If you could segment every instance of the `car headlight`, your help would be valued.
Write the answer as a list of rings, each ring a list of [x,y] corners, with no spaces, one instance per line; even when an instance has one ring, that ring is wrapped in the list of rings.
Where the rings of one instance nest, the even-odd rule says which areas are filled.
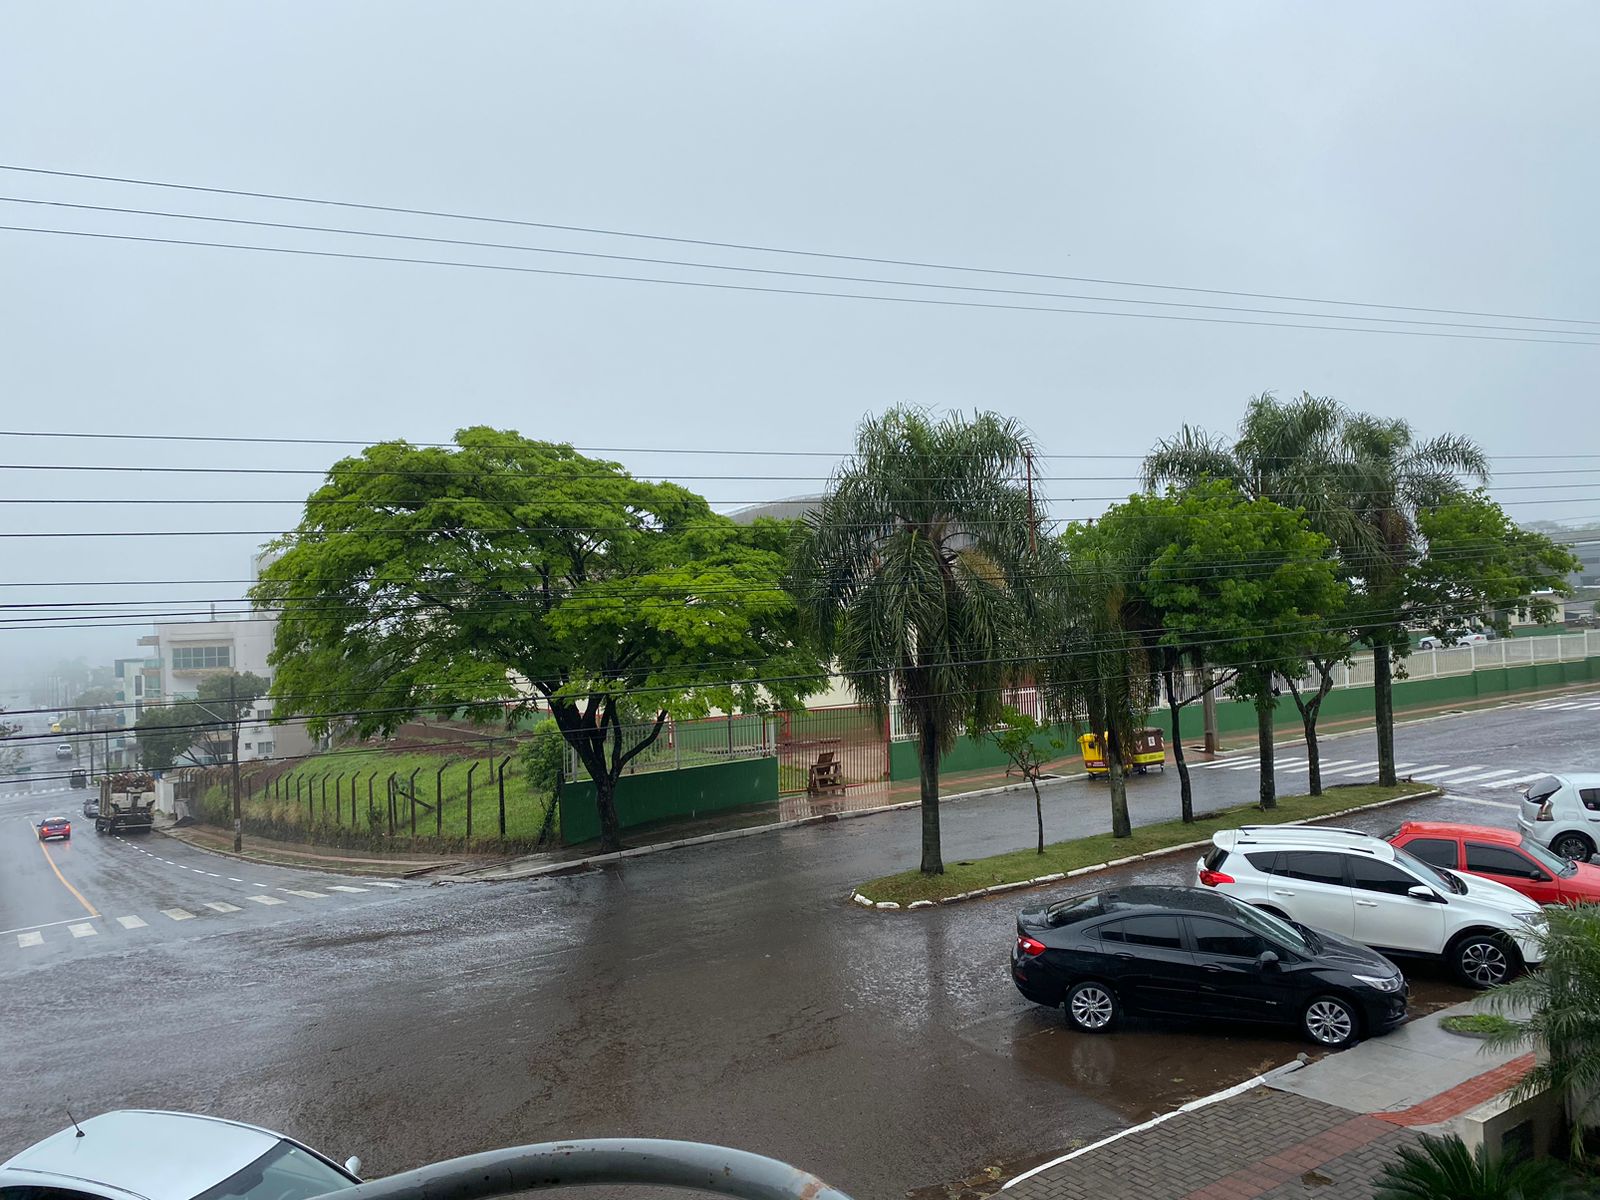
[[[1542,932],[1547,928],[1548,922],[1546,914],[1540,910],[1535,912],[1518,912],[1514,915],[1527,927],[1536,932]]]
[[[1399,992],[1403,986],[1403,979],[1399,976],[1373,976],[1357,974],[1353,978],[1381,992],[1392,993]]]

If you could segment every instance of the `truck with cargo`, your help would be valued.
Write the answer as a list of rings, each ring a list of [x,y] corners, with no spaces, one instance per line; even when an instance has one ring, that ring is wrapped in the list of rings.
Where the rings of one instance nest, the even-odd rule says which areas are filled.
[[[115,833],[122,830],[150,830],[153,826],[153,817],[156,794],[155,781],[151,775],[140,772],[117,772],[100,779],[100,802],[95,824],[96,831]]]

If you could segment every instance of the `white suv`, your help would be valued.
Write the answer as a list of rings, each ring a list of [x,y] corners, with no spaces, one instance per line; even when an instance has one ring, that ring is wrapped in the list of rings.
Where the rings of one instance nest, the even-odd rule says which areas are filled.
[[[1600,774],[1574,774],[1562,776],[1550,775],[1535,780],[1526,788],[1517,822],[1520,830],[1562,857],[1579,862],[1592,861],[1600,844]]]
[[[1385,952],[1442,957],[1468,986],[1487,987],[1506,981],[1522,964],[1535,965],[1544,959],[1539,937],[1545,922],[1540,905],[1505,886],[1477,876],[1464,876],[1423,862],[1380,839],[1358,831],[1309,826],[1250,826],[1214,833],[1212,849],[1198,863],[1198,881],[1298,923],[1323,930]]]

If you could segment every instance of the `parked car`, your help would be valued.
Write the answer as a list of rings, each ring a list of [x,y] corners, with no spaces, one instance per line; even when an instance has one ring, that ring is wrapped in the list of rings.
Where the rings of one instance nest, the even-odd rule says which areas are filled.
[[[1439,649],[1444,648],[1448,645],[1455,646],[1466,646],[1486,643],[1490,638],[1488,634],[1481,632],[1469,632],[1453,639],[1443,638],[1436,635],[1427,635],[1419,639],[1418,645],[1420,649]]]
[[[98,1115],[49,1137],[0,1164],[0,1194],[33,1197],[100,1197],[111,1200],[146,1197],[162,1200],[193,1200],[202,1197],[230,1200],[299,1200],[356,1186],[359,1161],[353,1158],[342,1167],[301,1143],[261,1128],[217,1118],[170,1112],[125,1110]]]
[[[1212,849],[1198,862],[1198,881],[1281,916],[1388,953],[1442,958],[1466,985],[1485,988],[1506,981],[1524,965],[1535,965],[1544,958],[1538,935],[1546,921],[1539,905],[1502,884],[1433,867],[1381,839],[1359,831],[1313,826],[1251,826],[1214,833]]]
[[[1432,866],[1461,871],[1500,883],[1541,904],[1571,904],[1600,902],[1600,867],[1568,860],[1520,831],[1490,827],[1431,822],[1404,822],[1385,839]]]
[[[99,804],[97,796],[92,795],[85,799],[83,806],[82,815],[86,818],[96,818],[99,814]]]
[[[70,821],[63,817],[48,817],[41,821],[38,828],[40,842],[58,838],[64,840],[70,840],[71,834],[71,828]]]
[[[1202,1018],[1293,1025],[1320,1045],[1336,1047],[1388,1028],[1405,1018],[1407,990],[1402,973],[1382,955],[1337,936],[1288,922],[1211,889],[1167,886],[1132,886],[1075,897],[1019,914],[1012,963],[1012,981],[1025,998],[1049,1007],[1063,1007],[1069,1023],[1083,1032],[1098,1033],[1114,1028],[1123,1013]]]
[[[1588,862],[1595,856],[1600,840],[1600,774],[1547,775],[1530,783],[1524,791],[1517,822],[1519,830],[1562,857],[1581,862]]]

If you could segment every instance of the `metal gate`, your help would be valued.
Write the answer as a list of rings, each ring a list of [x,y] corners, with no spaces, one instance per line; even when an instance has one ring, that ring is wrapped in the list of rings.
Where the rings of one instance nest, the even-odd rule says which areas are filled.
[[[855,705],[797,711],[783,711],[773,714],[774,736],[779,762],[779,789],[781,794],[839,794],[855,788],[886,783],[889,777],[889,746],[879,718],[869,709]]]

